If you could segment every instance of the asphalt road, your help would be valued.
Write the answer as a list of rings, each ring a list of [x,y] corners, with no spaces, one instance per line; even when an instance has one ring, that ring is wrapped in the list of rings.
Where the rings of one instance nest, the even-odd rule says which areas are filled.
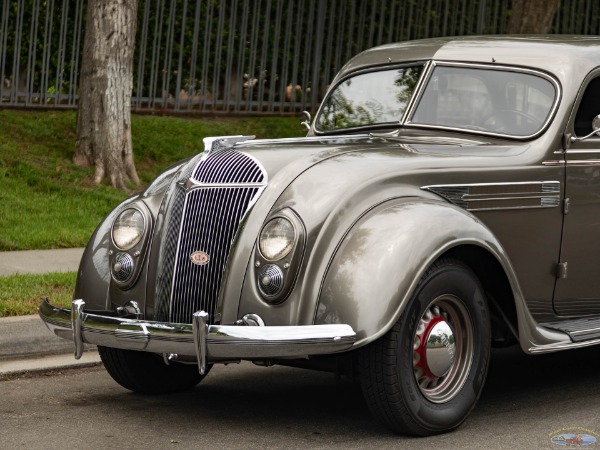
[[[468,421],[456,431],[447,435],[418,439],[394,435],[378,425],[368,413],[358,385],[348,380],[336,381],[331,374],[280,367],[262,368],[248,363],[216,367],[195,391],[169,396],[143,396],[130,393],[113,382],[101,367],[22,376],[0,382],[0,448],[7,449],[117,448],[121,449],[256,448],[329,448],[509,449],[566,448],[551,442],[551,437],[574,431],[596,437],[599,441],[585,448],[600,448],[600,366],[599,349],[592,349],[533,357],[525,356],[514,350],[494,351],[488,381],[481,399]]]

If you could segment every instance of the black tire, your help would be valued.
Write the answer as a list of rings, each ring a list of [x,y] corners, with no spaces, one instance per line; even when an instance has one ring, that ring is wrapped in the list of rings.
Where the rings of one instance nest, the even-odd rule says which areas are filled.
[[[199,375],[198,365],[188,365],[173,363],[169,365],[165,364],[161,356],[152,353],[97,346],[102,361],[107,371],[114,380],[125,388],[137,393],[150,394],[165,394],[183,391],[190,389],[197,385],[205,376]]]
[[[417,436],[426,436],[451,431],[460,425],[475,406],[483,387],[489,365],[491,336],[489,311],[482,287],[474,273],[459,261],[448,259],[443,259],[436,262],[422,278],[411,300],[397,322],[387,334],[362,350],[359,355],[361,384],[366,401],[373,415],[384,424],[398,433]]]

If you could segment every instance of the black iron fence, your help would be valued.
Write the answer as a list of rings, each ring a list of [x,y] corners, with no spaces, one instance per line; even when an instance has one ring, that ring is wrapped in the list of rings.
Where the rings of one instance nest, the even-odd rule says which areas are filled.
[[[139,0],[137,37],[132,108],[137,111],[266,113],[279,114],[315,109],[336,72],[353,55],[374,45],[403,40],[452,35],[499,34],[505,32],[512,0]],[[81,61],[87,0],[0,0],[0,107],[74,108],[76,104],[79,70]],[[600,34],[600,2],[596,0],[562,0],[560,10],[554,20],[553,32],[567,34]]]

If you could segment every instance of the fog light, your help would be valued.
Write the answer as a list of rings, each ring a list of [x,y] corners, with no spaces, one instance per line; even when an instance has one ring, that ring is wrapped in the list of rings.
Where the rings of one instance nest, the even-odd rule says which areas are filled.
[[[134,261],[132,257],[127,253],[117,253],[114,259],[114,263],[112,269],[112,274],[114,279],[118,282],[123,283],[129,280],[133,274],[134,270]]]
[[[259,289],[265,297],[276,297],[281,291],[283,286],[284,276],[283,272],[278,266],[271,264],[264,266],[260,272],[258,278],[258,283]]]

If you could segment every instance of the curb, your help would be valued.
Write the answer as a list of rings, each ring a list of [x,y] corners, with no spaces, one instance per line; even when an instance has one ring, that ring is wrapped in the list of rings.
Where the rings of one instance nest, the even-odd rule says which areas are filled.
[[[73,343],[58,337],[51,333],[40,318],[36,315],[25,316],[9,317],[0,319],[0,360],[32,356],[38,356],[44,354],[52,354],[67,353],[73,350]]]
[[[39,372],[45,372],[55,370],[63,370],[75,368],[79,368],[92,367],[100,365],[101,360],[97,350],[83,352],[81,359],[75,360],[72,354],[50,355],[39,357],[33,357],[21,359],[0,360],[0,381],[8,379],[14,376]]]
[[[93,352],[86,351],[80,361],[73,358],[74,344],[53,334],[45,325],[38,315],[0,318],[0,375],[12,374],[32,371],[47,370],[84,366],[99,363],[99,358],[94,346],[86,345],[85,349]],[[51,272],[70,272],[77,271],[85,248],[72,248],[70,249],[36,250],[0,252],[0,276],[8,276],[18,274],[43,274]]]
[[[74,344],[53,334],[46,326],[37,314],[36,315],[23,316],[0,318],[0,362],[10,359],[25,358],[47,355],[66,354],[74,352]],[[86,345],[86,350],[93,349],[96,346]]]

